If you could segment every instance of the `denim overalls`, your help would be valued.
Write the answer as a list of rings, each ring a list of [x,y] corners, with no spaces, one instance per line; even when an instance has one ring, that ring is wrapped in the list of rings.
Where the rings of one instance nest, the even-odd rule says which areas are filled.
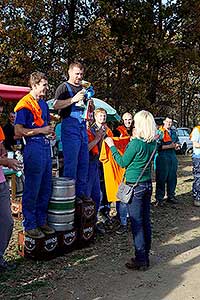
[[[76,196],[87,195],[87,181],[89,160],[88,141],[86,126],[86,122],[82,119],[83,112],[83,108],[78,107],[74,102],[72,105],[70,116],[63,119],[61,126],[61,139],[63,147],[64,163],[64,176],[67,177],[72,178],[76,180]],[[70,86],[67,82],[67,88],[71,98],[74,94]]]

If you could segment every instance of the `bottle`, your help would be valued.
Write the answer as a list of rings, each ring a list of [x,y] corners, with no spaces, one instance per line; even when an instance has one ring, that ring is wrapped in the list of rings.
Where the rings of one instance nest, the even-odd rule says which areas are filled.
[[[20,170],[17,171],[16,176],[19,177],[23,174],[23,156],[21,151],[22,147],[22,146],[19,139],[18,141],[17,139],[16,143],[17,144],[13,146],[14,150],[14,158],[20,162],[21,163],[21,167]]]

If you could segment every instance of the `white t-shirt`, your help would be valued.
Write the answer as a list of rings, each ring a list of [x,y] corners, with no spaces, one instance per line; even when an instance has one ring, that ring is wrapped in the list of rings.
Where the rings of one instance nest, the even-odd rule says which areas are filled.
[[[198,128],[194,128],[192,132],[192,136],[191,139],[194,143],[194,141],[198,143],[200,143],[200,132]],[[193,143],[193,154],[196,155],[200,156],[200,148],[196,148]]]

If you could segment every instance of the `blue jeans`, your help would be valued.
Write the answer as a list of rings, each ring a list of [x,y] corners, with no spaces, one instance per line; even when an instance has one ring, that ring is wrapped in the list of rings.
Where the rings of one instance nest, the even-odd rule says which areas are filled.
[[[194,180],[192,188],[193,197],[196,201],[200,201],[200,158],[194,157],[192,159],[193,168],[193,172]]]
[[[68,177],[76,180],[76,196],[87,195],[87,181],[89,162],[88,139],[87,133],[86,126],[85,122],[81,123],[76,119],[71,117],[67,117],[62,121],[61,128],[61,139],[63,147],[64,165],[64,177]]]
[[[151,233],[150,210],[150,203],[152,192],[152,185],[151,181],[147,181],[138,184],[134,191],[130,204],[128,204],[128,209],[130,218],[134,244],[135,248],[135,258],[138,264],[145,265],[149,263],[149,253],[151,246]]]
[[[127,222],[128,208],[128,204],[121,202],[117,201],[116,203],[116,207],[118,218],[120,221],[121,225],[126,226],[127,226]]]

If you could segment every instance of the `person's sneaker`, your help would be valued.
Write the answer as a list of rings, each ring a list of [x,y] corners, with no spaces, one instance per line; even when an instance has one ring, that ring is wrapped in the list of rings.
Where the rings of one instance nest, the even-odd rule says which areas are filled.
[[[114,226],[111,218],[106,218],[104,224],[104,225],[106,232],[111,232],[112,231]]]
[[[128,232],[127,227],[127,225],[120,225],[118,229],[116,230],[116,234],[121,235],[122,235]]]
[[[16,269],[16,264],[14,263],[10,263],[4,260],[3,259],[0,263],[0,273],[8,271],[12,271]]]
[[[45,236],[43,232],[38,228],[34,229],[33,229],[25,231],[25,235],[32,238],[37,239],[44,238]]]
[[[195,206],[200,207],[200,201],[196,200],[195,199],[193,203],[194,205]]]
[[[167,202],[174,204],[178,204],[179,203],[176,197],[174,195],[173,197],[169,197],[167,198]]]
[[[165,204],[163,200],[161,201],[155,200],[157,201],[153,202],[154,206],[157,207],[164,207],[165,205]]]
[[[97,234],[102,235],[104,235],[106,232],[105,228],[103,223],[97,223],[95,229]]]
[[[118,229],[121,223],[118,217],[116,215],[114,218],[113,216],[111,220],[112,220],[113,227],[116,229]]]
[[[56,233],[55,232],[55,230],[46,224],[44,225],[39,227],[42,232],[47,235],[52,234]]]

